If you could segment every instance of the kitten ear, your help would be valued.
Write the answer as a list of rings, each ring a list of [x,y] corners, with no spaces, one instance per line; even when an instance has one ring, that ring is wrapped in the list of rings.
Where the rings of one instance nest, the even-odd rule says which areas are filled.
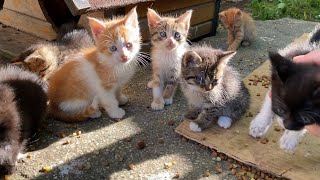
[[[276,75],[277,74],[283,83],[284,83],[289,76],[294,70],[294,63],[290,60],[282,56],[278,53],[274,52],[269,52],[269,56],[272,66],[272,73]]]
[[[136,7],[134,7],[134,8],[130,10],[130,11],[126,16],[125,21],[125,25],[127,26],[131,26],[135,28],[138,28],[138,15],[136,11]]]
[[[189,51],[187,52],[186,52],[183,58],[182,62],[182,66],[187,67],[197,67],[199,63],[203,62],[202,61],[201,57],[195,52],[193,51]]]
[[[105,23],[100,20],[96,19],[97,18],[88,17],[89,23],[90,28],[93,36],[96,42],[97,40],[104,31],[105,31],[106,27]]]
[[[222,21],[224,21],[226,17],[224,10],[223,12],[220,12],[219,15],[219,19]]]
[[[239,9],[238,9],[235,14],[234,17],[235,15],[235,19],[239,20],[241,18],[242,14],[241,10]]]
[[[217,67],[216,65],[217,71],[217,75],[216,75],[218,78],[222,76],[225,68],[230,59],[237,53],[234,51],[224,51],[223,53],[218,56]]]
[[[191,10],[189,10],[177,18],[177,22],[184,25],[186,31],[187,30],[190,28],[190,22],[192,14],[193,11]]]
[[[161,19],[161,18],[158,14],[157,12],[152,9],[148,8],[147,17],[149,28],[153,28],[152,29],[156,27],[157,27],[158,24]]]

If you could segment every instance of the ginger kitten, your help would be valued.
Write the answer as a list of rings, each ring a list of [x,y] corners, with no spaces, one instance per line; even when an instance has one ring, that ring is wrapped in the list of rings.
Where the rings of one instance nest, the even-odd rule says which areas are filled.
[[[128,98],[122,94],[121,89],[131,78],[134,74],[137,61],[137,56],[140,49],[140,35],[136,8],[133,8],[127,15],[106,21],[99,20],[94,18],[89,18],[89,24],[94,38],[95,44],[94,48],[81,51],[80,55],[66,63],[52,75],[49,81],[49,85],[48,96],[50,101],[49,106],[49,112],[54,116],[63,121],[74,122],[82,121],[88,118],[96,118],[100,116],[99,106],[102,106],[111,118],[121,118],[125,115],[125,111],[118,106],[127,103]]]
[[[219,126],[226,129],[230,127],[233,122],[241,118],[247,109],[249,105],[250,96],[247,89],[244,85],[237,71],[231,67],[227,65],[228,61],[235,55],[235,52],[229,51],[224,51],[205,46],[194,46],[187,52],[185,54],[182,61],[181,74],[181,89],[188,101],[189,109],[185,116],[185,118],[191,121],[189,126],[192,131],[196,132],[200,132],[208,128],[213,122],[217,122]]]
[[[47,107],[47,97],[46,93],[47,85],[34,74],[14,66],[0,67],[0,179],[7,174],[12,174],[15,170],[15,166],[17,159],[24,156],[20,154],[28,140],[32,138],[36,133],[41,125],[41,121],[45,118]]]
[[[226,10],[219,13],[219,17],[224,26],[227,30],[228,34],[228,42],[227,40],[228,46],[229,46],[227,50],[233,51],[237,50],[240,44],[247,46],[251,44],[256,38],[256,30],[255,23],[251,16],[237,8],[230,8]]]
[[[162,110],[164,107],[164,105],[171,105],[173,102],[173,96],[178,85],[178,81],[181,69],[181,60],[183,55],[189,46],[187,42],[187,38],[190,25],[190,21],[192,13],[192,10],[189,10],[177,18],[171,17],[162,17],[153,10],[149,8],[147,14],[149,29],[151,36],[152,47],[151,51],[152,65],[152,80],[148,83],[148,87],[152,89],[153,97],[153,101],[150,107],[154,110]]]
[[[39,76],[44,80],[47,81],[56,69],[67,59],[71,56],[77,54],[81,49],[95,46],[93,40],[85,29],[75,29],[63,35],[63,37],[54,42],[40,42],[33,45],[20,54],[19,56],[12,61],[13,64],[18,65],[30,71],[35,73]]]

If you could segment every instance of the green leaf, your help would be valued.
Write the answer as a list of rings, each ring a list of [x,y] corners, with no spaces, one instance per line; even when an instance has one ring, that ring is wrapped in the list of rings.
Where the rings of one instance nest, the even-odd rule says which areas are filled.
[[[278,9],[282,9],[285,8],[286,4],[284,3],[279,3],[277,6]]]

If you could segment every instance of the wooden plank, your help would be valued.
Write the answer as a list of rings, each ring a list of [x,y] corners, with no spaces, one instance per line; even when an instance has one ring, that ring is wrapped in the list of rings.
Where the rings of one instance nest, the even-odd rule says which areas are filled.
[[[140,18],[146,16],[147,8],[151,8],[161,13],[166,12],[173,11],[177,10],[194,6],[208,2],[210,2],[213,4],[214,4],[212,0],[158,0],[154,2],[146,2],[138,4],[137,8],[137,12]],[[137,5],[130,5],[125,7],[125,11],[128,12],[134,7]]]
[[[57,34],[53,28],[51,24],[45,21],[21,14],[14,11],[3,8],[0,12],[0,22],[4,24],[34,35],[48,40],[54,40],[57,36]]]
[[[275,131],[276,122],[271,126],[265,136],[269,141],[268,143],[264,144],[249,135],[249,125],[253,117],[246,116],[233,124],[230,129],[224,129],[219,127],[215,123],[208,129],[200,133],[194,133],[189,130],[189,121],[184,121],[176,128],[176,132],[186,137],[211,148],[212,148],[248,165],[253,166],[259,169],[285,178],[297,180],[314,180],[319,179],[320,161],[320,138],[314,137],[308,134],[302,138],[301,142],[294,153],[285,152],[279,148],[279,141],[284,131]],[[254,75],[258,75],[260,77],[264,75],[270,76],[270,63],[267,61],[242,80],[246,84],[252,97],[250,107],[248,111],[255,115],[259,112],[260,108],[268,89],[259,84],[256,86],[248,86],[249,81]],[[301,38],[307,38],[304,34]],[[261,96],[257,96],[257,92],[261,94]]]
[[[44,21],[46,21],[46,18],[39,4],[39,1],[37,0],[5,0],[3,7],[17,12],[23,14],[40,19]]]
[[[106,16],[104,16],[104,12],[102,9],[101,11],[93,12],[91,12],[81,15],[79,20],[78,23],[79,26],[83,27],[89,31],[87,32],[91,32],[88,22],[88,17],[93,17],[97,18],[102,19]]]
[[[191,39],[191,40],[196,38],[204,36],[210,33],[211,31],[212,25],[212,21],[208,21],[208,22],[203,23],[193,27],[192,26],[189,32],[189,39]]]
[[[84,11],[88,9],[91,7],[89,2],[87,1],[89,0],[64,0],[70,11],[74,16],[82,14],[82,12],[86,12]]]

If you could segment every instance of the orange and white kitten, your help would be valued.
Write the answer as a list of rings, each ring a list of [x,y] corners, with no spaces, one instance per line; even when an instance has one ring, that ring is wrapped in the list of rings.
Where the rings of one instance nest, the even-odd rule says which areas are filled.
[[[256,38],[256,30],[255,23],[251,16],[237,8],[230,8],[226,10],[219,13],[219,17],[225,28],[227,29],[228,33],[228,50],[232,51],[236,51],[240,44],[244,45],[242,46],[247,46],[251,44]]]
[[[185,53],[189,46],[187,42],[187,38],[190,25],[190,21],[192,13],[192,10],[189,10],[177,18],[171,17],[160,17],[153,9],[149,9],[147,14],[149,29],[151,36],[152,47],[151,51],[152,65],[153,74],[152,75],[152,80],[148,83],[148,87],[152,88],[153,96],[153,101],[150,107],[154,110],[162,110],[164,107],[164,105],[171,105],[173,102],[173,96],[178,85],[178,81],[181,70],[181,62],[183,54]]]
[[[96,118],[102,116],[99,107],[102,106],[111,118],[121,118],[125,115],[125,111],[118,106],[127,103],[128,98],[121,93],[121,89],[131,78],[135,71],[137,56],[139,52],[141,39],[139,30],[138,19],[136,8],[134,8],[125,16],[106,21],[102,21],[94,18],[89,18],[89,23],[95,42],[95,47],[91,49],[85,49],[76,57],[66,63],[52,75],[49,81],[48,98],[49,96],[49,113],[60,120],[70,122],[77,122],[82,121],[88,118]]]

